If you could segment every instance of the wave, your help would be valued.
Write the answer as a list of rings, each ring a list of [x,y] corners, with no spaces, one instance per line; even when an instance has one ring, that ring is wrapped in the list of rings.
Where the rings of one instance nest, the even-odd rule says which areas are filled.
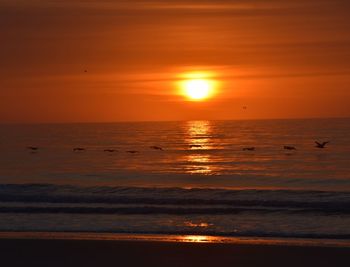
[[[341,208],[329,210],[321,209],[264,209],[262,208],[258,209],[236,208],[238,207],[230,208],[189,208],[155,207],[150,206],[130,207],[115,207],[111,208],[105,207],[25,207],[0,207],[0,213],[38,213],[42,214],[49,213],[83,214],[137,214],[141,215],[154,214],[161,214],[184,215],[192,214],[197,215],[201,214],[220,215],[237,214],[245,212],[251,212],[255,214],[280,213],[286,212],[295,214],[312,213],[332,215],[343,214],[350,214],[350,209],[345,210]]]
[[[350,192],[311,191],[295,190],[247,190],[210,189],[158,188],[134,187],[114,187],[100,186],[90,187],[67,185],[41,184],[1,184],[0,189],[0,203],[11,202],[22,203],[20,207],[0,207],[0,213],[19,212],[48,213],[78,213],[133,214],[154,214],[158,213],[177,214],[231,214],[243,212],[288,212],[301,213],[310,212],[321,213],[350,214]],[[28,207],[27,203],[39,203],[86,204],[86,206],[80,207]],[[126,205],[123,207],[91,207],[90,204],[113,204]]]
[[[207,236],[209,241],[213,237],[224,237],[228,238],[232,237],[257,238],[293,238],[308,239],[341,240],[350,240],[350,234],[340,234],[318,233],[305,233],[285,232],[275,231],[271,232],[253,231],[229,232],[205,231],[206,232],[196,231],[186,231],[182,230],[178,231],[138,231],[109,231],[111,230],[105,231],[102,230],[98,231],[79,231],[79,233],[94,233],[101,234],[105,233],[112,234],[121,234],[144,235],[171,235],[175,236],[170,240],[183,240],[182,236],[184,237],[189,236],[189,240],[191,240],[191,235],[195,240],[195,236],[203,237],[205,239]],[[74,231],[64,230],[63,233],[77,233]],[[62,231],[52,231],[49,233],[58,233]],[[28,231],[31,232],[36,232],[34,231]],[[302,242],[302,240],[299,241]]]

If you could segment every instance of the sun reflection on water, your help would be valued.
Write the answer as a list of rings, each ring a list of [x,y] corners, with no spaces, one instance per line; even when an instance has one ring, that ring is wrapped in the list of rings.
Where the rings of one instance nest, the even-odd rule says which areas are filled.
[[[189,143],[189,147],[206,149],[211,148],[210,138],[212,130],[212,129],[210,121],[188,121],[186,125],[186,128],[188,137],[187,142]]]
[[[186,236],[182,236],[178,237],[178,242],[189,242],[202,243],[215,242],[219,242],[221,238],[212,236],[198,235],[184,235]]]
[[[186,130],[188,138],[185,140],[188,144],[188,147],[193,153],[186,155],[185,159],[189,164],[186,169],[187,172],[193,174],[211,174],[213,170],[210,164],[212,161],[210,154],[205,152],[213,148],[211,141],[212,128],[210,121],[189,121],[186,125]]]
[[[184,222],[185,226],[199,228],[197,227],[206,228],[213,225],[208,223],[202,222],[197,223],[190,221],[186,221]]]

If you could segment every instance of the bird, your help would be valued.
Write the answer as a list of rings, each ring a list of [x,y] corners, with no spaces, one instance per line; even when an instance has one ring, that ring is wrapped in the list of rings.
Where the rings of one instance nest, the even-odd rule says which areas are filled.
[[[72,150],[76,152],[79,151],[85,151],[85,148],[77,147]]]
[[[104,152],[108,152],[112,153],[116,151],[117,150],[111,149],[105,149]]]
[[[26,148],[33,151],[36,151],[40,149],[37,147],[30,146]]]
[[[150,148],[155,150],[159,150],[163,151],[163,148],[162,148],[158,146],[150,146]]]
[[[139,151],[133,150],[129,150],[125,152],[129,153],[134,154],[136,153],[139,153]]]
[[[255,151],[255,147],[246,147],[242,149],[244,150],[242,151]]]
[[[286,150],[295,150],[297,149],[293,146],[284,146],[283,148]]]
[[[315,147],[322,149],[326,147],[325,146],[329,143],[331,142],[328,141],[320,143],[317,141],[315,141],[316,145]]]
[[[198,145],[194,144],[189,146],[191,148],[202,148],[202,145]]]

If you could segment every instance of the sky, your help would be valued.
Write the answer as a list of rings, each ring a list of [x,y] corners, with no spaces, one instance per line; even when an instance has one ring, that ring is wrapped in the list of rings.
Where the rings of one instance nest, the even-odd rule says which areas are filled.
[[[350,2],[346,0],[191,0],[120,1],[104,0],[0,0],[0,123],[62,122],[108,122],[121,121],[259,119],[328,117],[350,117],[349,101],[350,97]],[[214,95],[204,101],[190,101],[180,93],[178,84],[187,73],[208,73],[217,84]]]

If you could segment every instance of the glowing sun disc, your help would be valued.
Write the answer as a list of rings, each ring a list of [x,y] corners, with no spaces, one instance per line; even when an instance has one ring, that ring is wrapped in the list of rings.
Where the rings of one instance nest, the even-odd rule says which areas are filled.
[[[201,100],[209,97],[211,92],[212,88],[211,82],[209,80],[201,79],[193,79],[185,81],[184,82],[184,94],[189,98],[195,100]]]

